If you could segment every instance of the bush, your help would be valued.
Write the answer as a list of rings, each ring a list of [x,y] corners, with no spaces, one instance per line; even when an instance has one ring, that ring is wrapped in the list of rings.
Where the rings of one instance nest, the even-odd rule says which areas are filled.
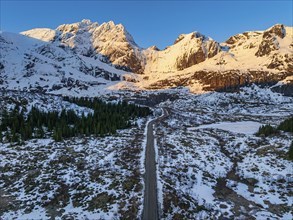
[[[270,124],[266,125],[261,126],[256,134],[258,136],[265,136],[265,137],[279,133],[278,132],[278,130],[270,125]]]

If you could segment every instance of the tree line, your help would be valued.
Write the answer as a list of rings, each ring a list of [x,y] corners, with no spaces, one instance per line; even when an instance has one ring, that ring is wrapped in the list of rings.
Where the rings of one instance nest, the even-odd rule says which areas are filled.
[[[107,103],[96,98],[92,99],[88,98],[70,98],[66,97],[65,100],[79,105],[93,109],[93,113],[77,115],[73,109],[68,110],[64,109],[60,112],[56,111],[46,112],[40,111],[37,107],[32,107],[30,111],[26,114],[26,109],[16,105],[14,109],[9,112],[5,110],[2,113],[2,117],[0,125],[0,141],[2,142],[4,138],[9,142],[18,142],[27,140],[33,138],[43,138],[51,135],[55,141],[60,141],[66,138],[77,136],[87,136],[92,135],[101,136],[115,134],[118,129],[123,129],[131,127],[131,120],[132,120],[138,117],[144,117],[150,114],[151,110],[147,107],[142,107],[126,103],[128,102]]]
[[[293,116],[287,119],[282,122],[276,127],[271,126],[270,124],[261,126],[256,134],[258,136],[264,136],[266,137],[278,134],[281,130],[287,132],[293,132]],[[289,159],[293,161],[293,140],[289,148],[288,155]]]
[[[287,132],[293,132],[293,116],[289,118],[280,123],[277,127],[274,127],[269,124],[267,125],[263,125],[261,126],[256,134],[258,136],[265,136],[265,137],[273,135],[278,134],[280,130]]]

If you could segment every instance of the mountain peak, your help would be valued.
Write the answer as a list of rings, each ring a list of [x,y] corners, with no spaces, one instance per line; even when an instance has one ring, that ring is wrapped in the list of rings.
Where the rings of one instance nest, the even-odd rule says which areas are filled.
[[[115,23],[112,21],[108,21],[110,22],[105,22],[100,25],[100,27],[104,27],[104,28],[109,30],[110,29],[116,28],[114,27],[116,26]]]
[[[154,46],[150,46],[149,48],[146,49],[149,50],[160,51],[160,50],[156,45],[152,45]]]
[[[100,25],[100,27],[108,31],[109,30],[114,30],[124,32],[124,31],[127,32],[124,26],[120,23],[121,24],[116,24],[112,21],[108,21],[110,22],[105,22]]]
[[[264,37],[269,37],[274,34],[281,38],[284,38],[286,34],[286,32],[285,28],[283,24],[276,24],[274,25],[265,31],[263,37],[266,38]]]
[[[208,40],[211,38],[204,36],[206,35],[204,35],[199,32],[195,31],[187,34],[180,34],[176,39],[174,42],[174,44],[175,44],[183,40],[183,39],[190,40],[194,39],[195,38],[202,38],[204,40]]]
[[[87,19],[84,19],[80,22],[79,22],[68,24],[63,24],[57,27],[56,30],[65,33],[69,32],[74,33],[81,29],[87,29],[94,28],[98,27],[98,23],[96,22],[94,22],[94,23]]]
[[[109,21],[109,22],[102,23],[94,32],[95,37],[96,36],[99,36],[108,39],[115,40],[115,42],[127,42],[136,47],[138,47],[133,38],[131,35],[122,24],[118,24],[116,25],[113,21]]]
[[[87,19],[84,19],[80,22],[88,25],[92,24],[91,20]]]

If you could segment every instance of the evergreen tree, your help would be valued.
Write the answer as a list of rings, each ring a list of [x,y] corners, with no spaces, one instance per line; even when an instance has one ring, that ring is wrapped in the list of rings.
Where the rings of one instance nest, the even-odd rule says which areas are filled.
[[[280,124],[278,127],[279,130],[282,130],[288,132],[293,132],[293,117],[287,119],[281,123]]]
[[[138,117],[143,117],[151,113],[149,108],[137,106],[133,104],[129,104],[125,101],[116,103],[107,103],[102,101],[97,98],[80,98],[65,98],[64,100],[76,103],[76,104],[93,109],[95,113],[79,116],[72,110],[62,109],[61,113],[55,112],[43,112],[34,107],[28,112],[27,116],[25,116],[26,109],[17,105],[10,113],[3,109],[0,127],[0,140],[3,140],[3,136],[2,132],[4,132],[6,141],[15,142],[24,141],[33,138],[44,138],[46,134],[45,133],[44,128],[53,135],[53,140],[60,141],[64,138],[67,138],[78,135],[94,135],[99,136],[115,134],[118,129],[128,128],[132,126],[131,120],[132,120]]]
[[[277,129],[273,127],[269,124],[267,125],[263,125],[261,126],[256,134],[258,136],[264,136],[266,137],[271,135],[276,134],[278,133]]]
[[[39,126],[37,129],[37,136],[36,137],[40,138],[44,138],[44,131],[42,126]]]

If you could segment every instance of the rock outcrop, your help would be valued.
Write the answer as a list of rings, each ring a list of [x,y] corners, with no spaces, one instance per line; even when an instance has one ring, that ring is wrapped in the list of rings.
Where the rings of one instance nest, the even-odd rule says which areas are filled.
[[[190,35],[189,43],[193,41],[195,41],[195,42],[192,47],[184,51],[180,54],[178,54],[178,56],[176,60],[176,66],[177,70],[182,70],[204,61],[209,58],[211,58],[221,51],[221,49],[219,44],[213,40],[206,37],[205,36],[195,32]],[[175,42],[175,44],[178,43],[184,39],[184,36],[180,35]]]
[[[268,55],[273,51],[275,51],[279,49],[279,43],[277,39],[278,37],[282,39],[284,38],[286,34],[286,29],[285,31],[284,25],[279,25],[276,25],[271,28],[263,33],[261,45],[260,43],[258,50],[255,55],[260,57],[263,56]]]
[[[178,87],[187,86],[191,85],[195,80],[204,86],[203,91],[238,91],[239,88],[243,86],[247,86],[253,83],[264,86],[271,86],[284,79],[288,76],[293,76],[293,73],[273,74],[269,72],[265,71],[252,71],[245,73],[238,70],[232,70],[219,74],[219,72],[203,71],[198,71],[191,74],[186,77],[173,77],[169,79],[162,80],[152,84],[147,88],[152,89],[157,89],[173,87]]]

